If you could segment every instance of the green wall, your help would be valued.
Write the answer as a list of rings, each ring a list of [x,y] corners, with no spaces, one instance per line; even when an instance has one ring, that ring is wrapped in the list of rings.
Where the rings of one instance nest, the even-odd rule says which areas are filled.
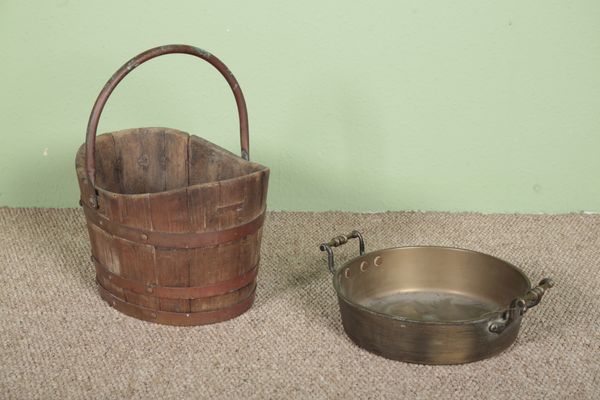
[[[172,43],[190,43],[214,53],[232,69],[243,88],[250,111],[251,158],[272,168],[269,209],[292,210],[435,210],[501,212],[545,212],[600,211],[600,3],[596,1],[327,1],[323,0],[289,1],[21,1],[0,0],[0,138],[0,206],[75,207],[79,198],[73,164],[76,150],[82,142],[89,112],[99,90],[112,73],[130,57],[150,47]],[[214,69],[191,56],[172,55],[153,60],[126,78],[110,100],[101,121],[100,132],[140,126],[166,126],[192,132],[237,152],[239,148],[233,98],[225,82]]]

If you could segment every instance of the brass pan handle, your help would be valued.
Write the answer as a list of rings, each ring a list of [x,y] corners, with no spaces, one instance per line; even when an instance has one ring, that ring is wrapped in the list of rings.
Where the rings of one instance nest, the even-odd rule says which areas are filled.
[[[552,278],[543,278],[537,286],[527,291],[524,296],[514,299],[511,303],[511,307],[503,313],[500,319],[492,321],[489,326],[489,330],[494,333],[500,333],[505,330],[508,325],[518,318],[525,314],[528,309],[538,305],[546,292],[546,291],[554,286],[554,282]]]
[[[240,126],[241,155],[245,160],[249,160],[249,141],[247,109],[242,91],[235,77],[223,62],[209,52],[193,46],[178,44],[157,47],[146,51],[134,57],[126,63],[110,78],[101,91],[92,109],[88,123],[86,135],[86,172],[93,187],[95,183],[95,137],[100,116],[109,97],[120,81],[134,69],[143,63],[161,55],[178,53],[193,55],[206,61],[216,68],[226,80],[233,92],[237,104]]]
[[[525,308],[523,311],[523,313],[529,309],[539,304],[546,291],[554,286],[554,282],[552,278],[545,278],[540,281],[538,285],[527,292],[523,298],[525,302]]]
[[[364,239],[361,233],[357,230],[353,230],[353,231],[346,235],[340,235],[333,238],[328,242],[322,243],[319,247],[321,251],[326,251],[328,256],[328,266],[329,270],[332,274],[335,272],[334,261],[333,247],[338,247],[347,243],[349,239],[358,238],[359,240],[359,254],[362,255],[365,253],[365,246]]]

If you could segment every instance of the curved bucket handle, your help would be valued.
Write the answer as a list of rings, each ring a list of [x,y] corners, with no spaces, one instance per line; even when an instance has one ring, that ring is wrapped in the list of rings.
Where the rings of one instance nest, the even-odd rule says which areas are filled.
[[[175,44],[153,48],[134,57],[126,63],[110,78],[101,91],[92,109],[88,123],[86,137],[86,172],[92,185],[95,186],[95,142],[97,129],[100,116],[109,97],[120,81],[134,69],[145,62],[161,55],[178,53],[193,55],[206,61],[216,68],[227,81],[233,92],[238,110],[240,126],[241,157],[249,161],[249,138],[247,109],[242,91],[235,77],[223,62],[210,53],[199,48],[187,45]]]

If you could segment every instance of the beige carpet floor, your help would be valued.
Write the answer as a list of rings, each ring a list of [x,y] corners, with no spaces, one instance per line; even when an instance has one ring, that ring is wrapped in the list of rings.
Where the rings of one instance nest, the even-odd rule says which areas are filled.
[[[425,399],[517,398],[536,399],[599,399],[600,391],[600,215],[496,215],[429,213],[352,214],[348,213],[270,213],[266,222],[256,304],[249,312],[229,322],[209,326],[184,328],[155,325],[122,315],[101,301],[96,288],[88,241],[81,209],[5,209],[0,209],[0,398],[45,399],[55,398],[106,399],[127,398],[150,399],[327,398],[388,399],[414,398]],[[355,346],[343,333],[333,287],[317,243],[355,228],[364,231],[368,251],[397,245],[432,244],[464,247],[493,254],[521,266],[534,282],[551,275],[557,284],[539,306],[527,313],[517,342],[503,354],[487,360],[459,366],[429,366],[408,364],[382,359]],[[347,246],[338,252],[340,261],[356,252],[356,246]]]

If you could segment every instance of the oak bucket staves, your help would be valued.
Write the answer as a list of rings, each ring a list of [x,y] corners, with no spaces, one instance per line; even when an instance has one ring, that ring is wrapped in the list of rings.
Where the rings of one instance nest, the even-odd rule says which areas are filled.
[[[141,319],[170,325],[195,325],[219,322],[238,316],[250,308],[254,299],[259,261],[262,227],[265,215],[269,168],[249,161],[249,140],[247,110],[242,92],[234,76],[220,60],[206,51],[188,45],[169,45],[151,49],[133,58],[119,69],[104,86],[92,110],[87,129],[86,143],[80,147],[76,157],[76,170],[81,193],[80,203],[85,213],[99,290],[102,298],[122,313]],[[137,66],[155,57],[175,53],[189,54],[207,61],[219,71],[231,87],[237,104],[240,123],[241,158],[199,137],[168,128],[135,128],[95,136],[99,118],[109,96],[122,79]]]

